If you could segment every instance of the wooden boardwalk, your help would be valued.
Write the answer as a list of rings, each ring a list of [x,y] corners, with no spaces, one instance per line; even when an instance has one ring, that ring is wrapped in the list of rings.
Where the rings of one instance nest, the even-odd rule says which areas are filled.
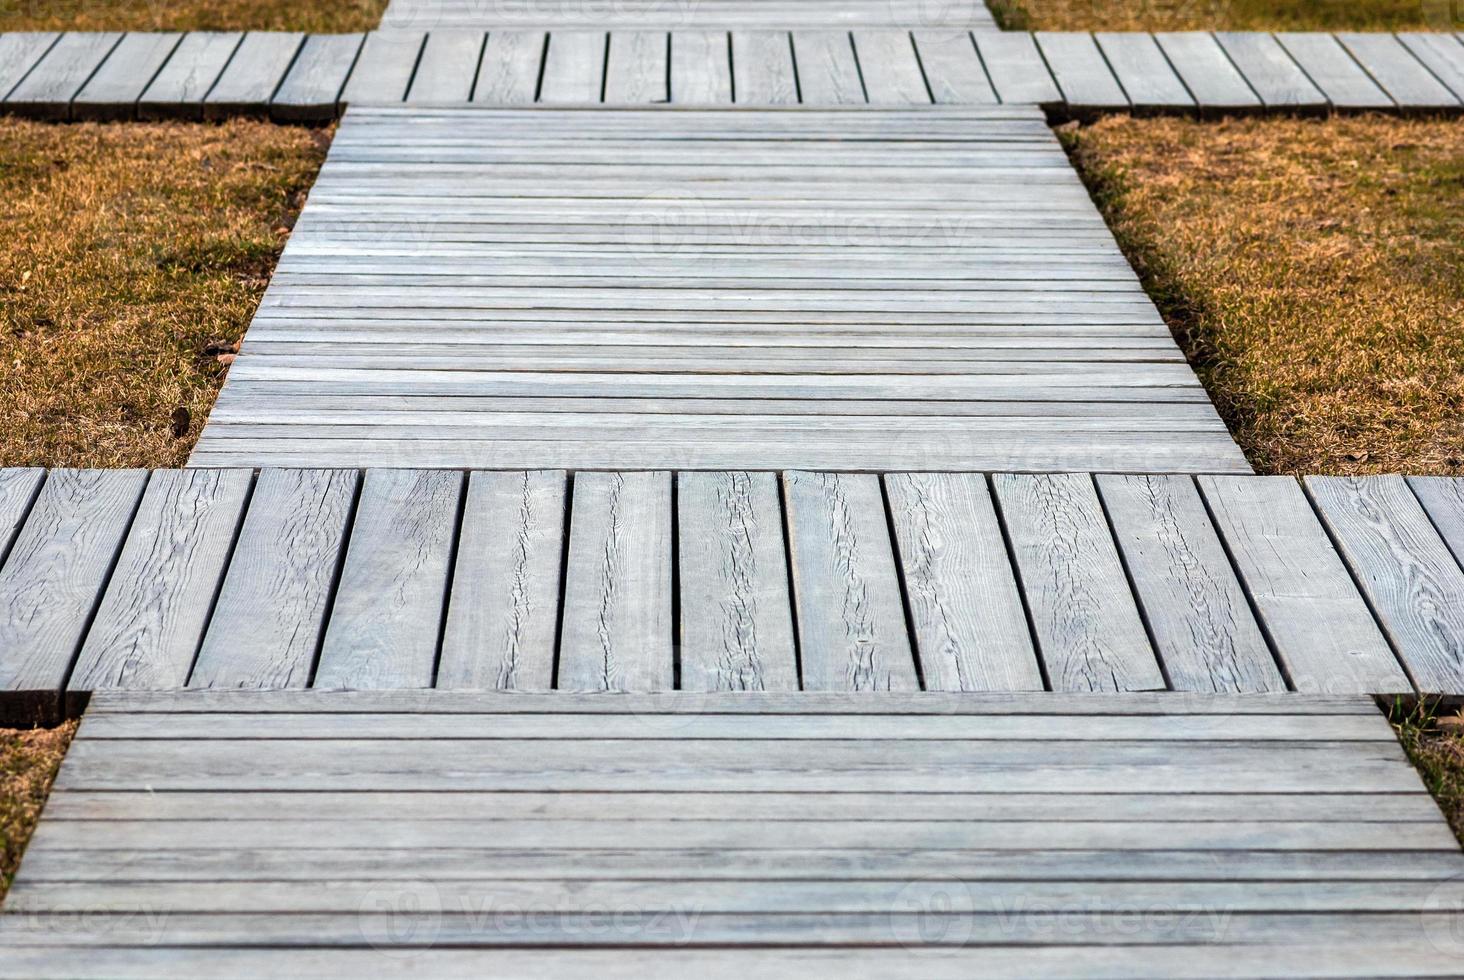
[[[739,695],[581,696],[191,692],[169,695],[98,695],[83,722],[0,918],[0,977],[274,976],[332,977],[409,971],[432,977],[1064,977],[1458,976],[1464,856],[1381,715],[1368,698],[990,695]]]
[[[1127,476],[937,474],[492,472],[267,470],[57,471],[6,470],[0,487],[0,687],[9,719],[49,718],[95,689],[497,689],[531,691],[1125,691],[1464,694],[1464,481],[1441,479]]]
[[[996,23],[983,0],[616,0],[612,3],[574,0],[391,0],[382,18],[383,30],[509,29],[522,28],[651,30],[661,32],[683,29],[810,29],[930,26],[948,28],[996,30]]]
[[[620,469],[965,469],[1249,472],[1248,467],[1037,109],[1026,107],[828,110],[437,109],[356,107],[345,119],[190,462],[197,466],[280,465]]]
[[[1356,34],[1142,33],[1063,34],[979,31],[914,21],[914,30],[880,28],[772,30],[441,29],[307,36],[296,33],[0,34],[0,110],[56,119],[215,118],[246,112],[290,122],[334,120],[350,103],[456,104],[591,103],[656,105],[1041,104],[1054,115],[1087,116],[1110,111],[1217,114],[1275,112],[1458,112],[1464,99],[1464,42],[1449,33]]]

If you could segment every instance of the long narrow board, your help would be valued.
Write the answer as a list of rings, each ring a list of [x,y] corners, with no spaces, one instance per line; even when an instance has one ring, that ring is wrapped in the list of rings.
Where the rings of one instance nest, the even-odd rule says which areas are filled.
[[[1091,35],[1079,32],[1037,32],[1034,38],[1061,91],[1068,109],[1081,112],[1123,111],[1130,107],[1129,98]]]
[[[1063,94],[1048,68],[1031,35],[1024,32],[983,32],[973,35],[977,48],[999,100],[1004,103],[1033,103],[1045,106],[1060,103],[1063,99]]]
[[[1195,100],[1154,38],[1150,34],[1134,32],[1097,32],[1094,36],[1103,56],[1134,109],[1138,112],[1194,107]]]
[[[1273,35],[1266,33],[1236,32],[1218,32],[1214,37],[1266,106],[1299,110],[1319,110],[1328,107],[1327,98]]]
[[[1282,32],[1275,37],[1333,106],[1340,109],[1380,109],[1393,107],[1394,102],[1370,77],[1333,36],[1318,32]]]
[[[14,541],[46,477],[46,471],[40,468],[16,468],[12,469],[0,469],[0,568],[4,568],[4,563]]]
[[[1155,33],[1155,40],[1193,98],[1199,110],[1206,114],[1218,114],[1258,110],[1264,103],[1212,34],[1201,31]]]

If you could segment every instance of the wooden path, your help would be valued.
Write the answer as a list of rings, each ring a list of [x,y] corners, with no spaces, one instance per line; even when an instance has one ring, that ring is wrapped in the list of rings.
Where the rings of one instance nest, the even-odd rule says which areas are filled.
[[[0,918],[0,977],[334,977],[406,972],[435,977],[1034,977],[1458,976],[1464,856],[1381,715],[1368,698],[1111,696],[743,695],[580,696],[192,692],[170,695],[98,695],[83,722]]]
[[[391,0],[382,18],[382,28],[392,30],[555,28],[631,29],[650,30],[756,28],[803,29],[928,26],[996,30],[996,23],[983,0],[615,0],[611,3],[577,0]]]
[[[343,122],[190,464],[618,469],[966,469],[1250,472],[1247,465],[1035,107],[828,110],[439,109],[355,107]]]
[[[216,118],[238,113],[265,114],[283,122],[331,120],[352,103],[454,104],[590,103],[699,105],[1040,104],[1056,116],[1087,116],[1110,111],[1218,114],[1273,112],[1459,112],[1464,98],[1464,41],[1449,33],[1360,34],[1170,33],[1033,34],[977,30],[912,19],[913,31],[864,26],[835,30],[831,21],[787,29],[567,29],[441,29],[310,36],[292,33],[88,34],[0,34],[0,110],[57,119]]]
[[[1464,694],[1464,481],[1445,479],[1125,476],[936,474],[495,472],[266,470],[66,471],[0,470],[0,687],[10,719],[50,718],[94,689],[497,689],[535,691],[1125,691]]]

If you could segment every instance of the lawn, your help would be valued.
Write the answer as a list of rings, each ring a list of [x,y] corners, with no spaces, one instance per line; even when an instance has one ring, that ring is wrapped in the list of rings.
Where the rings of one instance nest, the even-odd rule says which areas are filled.
[[[64,126],[5,118],[0,124],[0,285],[0,411],[0,466],[172,466],[183,464],[224,377],[219,357],[243,335],[329,142],[328,132],[242,120],[223,124],[87,124]]]
[[[283,0],[77,0],[0,0],[0,31],[49,30],[97,31],[102,30],[146,31],[151,30],[288,30],[318,33],[337,33],[370,30],[377,26],[387,0],[347,0],[335,4],[294,3]]]
[[[993,13],[1005,28],[1020,30],[1426,30],[1464,29],[1457,0],[988,0]]]
[[[1425,784],[1437,801],[1456,836],[1464,845],[1464,718],[1457,713],[1446,714],[1442,719],[1425,710],[1402,711],[1394,709],[1392,720],[1404,749],[1420,773]]]
[[[1264,473],[1464,473],[1464,126],[1457,122],[1365,116],[1324,120],[1281,118],[1218,121],[1113,117],[1084,128],[1063,127],[1061,133],[1116,234],[1253,465]]]
[[[24,731],[0,729],[0,900],[7,891],[63,756],[75,731],[76,723],[70,722],[57,728]]]

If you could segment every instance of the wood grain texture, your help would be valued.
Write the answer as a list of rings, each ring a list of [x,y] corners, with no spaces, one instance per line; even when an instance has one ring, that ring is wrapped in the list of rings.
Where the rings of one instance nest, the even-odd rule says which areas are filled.
[[[1386,33],[1366,33],[1349,32],[1336,34],[1336,39],[1382,89],[1401,107],[1417,110],[1440,109],[1456,109],[1461,105],[1460,98],[1398,38]]]
[[[1170,684],[1175,690],[1241,693],[1283,691],[1287,689],[1193,482],[1187,477],[1127,476],[1098,476],[1097,483],[1134,588]]]
[[[473,102],[487,104],[526,104],[535,102],[547,37],[543,31],[493,31],[489,32],[484,48],[473,95]]]
[[[969,31],[916,30],[912,34],[933,102],[956,104],[992,104],[998,101]]]
[[[1094,37],[1107,63],[1136,112],[1193,108],[1197,103],[1151,34],[1137,32],[1096,32]]]
[[[732,472],[728,473],[683,473],[676,476],[680,602],[680,689],[694,691],[743,691],[798,690],[799,684],[781,506],[776,474]]]
[[[1257,109],[1264,104],[1211,33],[1200,31],[1155,33],[1155,40],[1192,95],[1201,113],[1219,113]]]
[[[46,470],[39,468],[0,468],[0,568],[4,568],[4,563],[12,545],[46,477]]]
[[[1034,36],[1048,67],[1061,90],[1068,107],[1081,111],[1125,110],[1131,105],[1127,96],[1091,35],[1079,32],[1037,32]]]
[[[272,99],[270,110],[273,119],[288,122],[324,122],[334,120],[339,113],[341,93],[362,49],[364,34],[315,35],[307,38],[296,59]]]
[[[478,472],[470,475],[436,686],[440,688],[546,691],[552,688],[559,612],[566,509],[566,476],[563,472],[529,471],[492,473]]]
[[[395,687],[428,687],[432,685],[464,480],[461,472],[376,469],[366,473],[339,584],[312,687],[348,689]]]
[[[73,692],[106,688],[162,689],[182,687],[188,678],[233,548],[234,539],[254,478],[248,470],[171,470],[155,472],[150,478],[119,559],[67,686]]]
[[[259,475],[209,626],[188,682],[190,688],[301,689],[308,684],[325,626],[325,617],[336,581],[359,480],[356,471],[267,469]]]
[[[0,100],[4,99],[44,56],[60,36],[59,32],[46,31],[0,33]]]
[[[1457,561],[1464,565],[1464,479],[1441,477],[1407,477],[1408,485],[1427,513],[1435,529],[1446,543]]]
[[[407,104],[422,105],[467,103],[471,98],[485,42],[485,33],[481,31],[457,30],[434,30],[428,33],[405,97]]]
[[[556,688],[571,691],[664,691],[674,687],[674,622],[672,614],[671,474],[666,472],[635,472],[627,473],[579,473],[575,478]]]
[[[72,100],[72,117],[76,119],[131,119],[135,115],[137,102],[147,87],[180,44],[183,35],[169,32],[147,32],[126,34]]]
[[[605,66],[604,101],[611,104],[663,104],[669,101],[669,35],[664,32],[638,31],[618,31],[610,33]]]
[[[786,105],[798,103],[799,97],[790,37],[786,32],[762,31],[732,31],[732,64],[735,99],[739,105]]]
[[[1268,33],[1236,32],[1217,32],[1214,37],[1266,106],[1300,109],[1325,109],[1328,100],[1274,36]]]
[[[725,105],[733,102],[730,39],[726,31],[677,31],[670,33],[670,96],[673,103],[680,105]]]
[[[992,479],[1051,688],[1056,691],[1125,691],[1162,690],[1166,686],[1139,615],[1091,478],[1084,475],[997,475]]]
[[[1340,44],[1334,36],[1320,32],[1279,32],[1275,37],[1334,108],[1344,109],[1393,108],[1394,102]]]
[[[911,35],[905,31],[885,31],[864,29],[852,32],[853,39],[868,100],[872,104],[897,105],[922,105],[932,100]]]
[[[247,32],[222,72],[203,98],[203,114],[206,119],[220,119],[230,115],[247,113],[260,114],[264,113],[305,41],[305,34],[297,32]]]
[[[344,107],[354,103],[401,103],[405,97],[426,41],[426,33],[422,31],[372,31],[367,34],[355,65],[341,93],[340,102]]]
[[[798,84],[802,102],[811,105],[862,104],[867,102],[850,35],[847,31],[794,31],[791,36],[797,70]]]
[[[120,32],[103,32],[91,33],[69,32],[61,35],[3,99],[6,111],[44,119],[61,120],[69,118],[71,102],[122,39]]]
[[[1041,105],[1051,105],[1063,101],[1063,95],[1037,48],[1032,35],[1024,32],[981,32],[972,34],[993,86],[1002,103],[1035,103]]]
[[[172,118],[202,118],[203,100],[218,79],[243,40],[243,32],[190,32],[185,35],[161,69],[142,92],[137,105],[138,117],[145,120]]]
[[[893,691],[918,689],[919,682],[905,621],[898,577],[879,478],[875,475],[789,472],[784,477],[789,546],[804,689],[816,691]]]
[[[601,102],[604,90],[607,35],[604,31],[556,31],[551,34],[545,58],[539,93],[539,101],[548,104],[593,104]]]
[[[984,476],[977,474],[903,474],[884,477],[924,685],[927,690],[967,691],[1041,691],[1044,686],[1020,593]]]

